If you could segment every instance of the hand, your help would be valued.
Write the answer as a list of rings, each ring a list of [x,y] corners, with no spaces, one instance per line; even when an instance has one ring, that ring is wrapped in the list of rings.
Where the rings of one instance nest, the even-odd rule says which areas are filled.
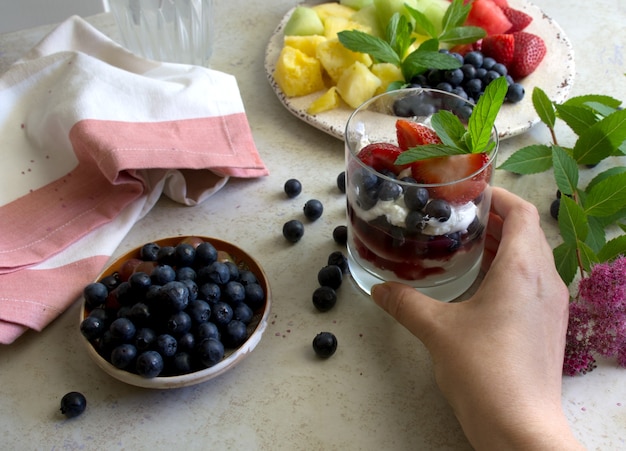
[[[538,213],[534,206],[504,189],[493,188],[492,206],[487,231],[483,268],[486,272],[484,279],[474,296],[465,302],[445,303],[432,299],[405,285],[391,282],[375,286],[372,291],[373,300],[423,342],[432,356],[436,380],[444,396],[448,399],[470,442],[476,449],[575,449],[580,446],[573,438],[561,406],[562,371],[568,316],[569,292],[555,269],[552,251],[541,228]]]

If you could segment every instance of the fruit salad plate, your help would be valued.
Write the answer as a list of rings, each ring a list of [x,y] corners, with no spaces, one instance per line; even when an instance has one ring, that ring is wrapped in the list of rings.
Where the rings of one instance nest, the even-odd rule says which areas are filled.
[[[523,133],[540,121],[532,105],[532,92],[535,87],[540,87],[552,101],[561,102],[567,98],[574,82],[575,68],[573,50],[570,41],[561,27],[537,6],[525,0],[509,0],[509,5],[530,15],[533,20],[525,30],[541,37],[545,42],[547,49],[546,57],[535,71],[520,81],[526,92],[523,100],[517,103],[506,103],[502,108],[495,124],[501,140]],[[338,108],[315,115],[308,114],[307,109],[311,102],[321,95],[323,91],[300,97],[288,97],[282,92],[273,76],[277,60],[283,45],[283,30],[293,11],[292,8],[283,18],[272,35],[266,48],[265,61],[265,70],[270,84],[284,107],[301,120],[339,139],[343,139],[345,125],[353,109],[344,104]]]

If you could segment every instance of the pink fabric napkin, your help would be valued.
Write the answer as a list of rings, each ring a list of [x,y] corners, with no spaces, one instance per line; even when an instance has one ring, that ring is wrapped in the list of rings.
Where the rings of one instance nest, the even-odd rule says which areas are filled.
[[[0,343],[9,344],[30,328],[40,331],[79,298],[85,285],[95,279],[132,225],[150,210],[162,193],[177,201],[190,206],[201,202],[221,188],[230,177],[257,177],[269,174],[254,144],[236,81],[233,76],[198,66],[161,63],[140,58],[128,52],[78,17],[72,17],[58,27],[0,78],[0,181]]]

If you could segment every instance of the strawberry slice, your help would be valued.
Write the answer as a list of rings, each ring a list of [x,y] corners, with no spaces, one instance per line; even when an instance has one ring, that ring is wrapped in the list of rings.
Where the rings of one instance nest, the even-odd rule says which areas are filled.
[[[391,171],[397,175],[408,166],[404,165],[395,165],[395,162],[398,157],[403,151],[400,147],[389,143],[371,143],[360,150],[357,156],[362,162],[375,170],[379,172]]]
[[[417,182],[427,184],[439,184],[451,182],[468,177],[478,171],[489,162],[489,156],[484,153],[476,153],[432,158],[418,161],[411,164],[412,176]],[[492,171],[491,167],[479,174],[464,181],[428,189],[431,197],[445,200],[452,204],[460,205],[476,199],[488,185]]]
[[[438,144],[442,142],[433,129],[421,124],[403,119],[396,120],[396,133],[399,147],[403,150],[406,150],[412,147],[428,144]]]
[[[482,47],[482,52],[484,56],[492,58],[508,67],[512,60],[513,60],[515,48],[515,39],[513,34],[498,34],[487,36],[483,38]]]
[[[501,8],[507,18],[512,24],[511,28],[506,33],[512,33],[516,32],[521,31],[527,27],[533,20],[531,16],[520,10],[508,6]]]
[[[535,71],[543,59],[547,51],[545,43],[541,37],[531,33],[522,31],[513,33],[515,41],[515,48],[512,62],[507,66],[509,74],[516,80],[523,78]]]

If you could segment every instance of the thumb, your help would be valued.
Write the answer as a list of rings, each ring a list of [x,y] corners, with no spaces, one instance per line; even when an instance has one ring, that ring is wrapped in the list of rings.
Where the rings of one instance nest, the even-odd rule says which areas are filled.
[[[393,282],[386,282],[374,286],[371,291],[371,295],[375,303],[397,320],[397,321],[428,346],[428,337],[432,335],[436,328],[438,323],[437,319],[442,309],[446,304],[441,302],[421,293],[415,289],[404,284]]]

